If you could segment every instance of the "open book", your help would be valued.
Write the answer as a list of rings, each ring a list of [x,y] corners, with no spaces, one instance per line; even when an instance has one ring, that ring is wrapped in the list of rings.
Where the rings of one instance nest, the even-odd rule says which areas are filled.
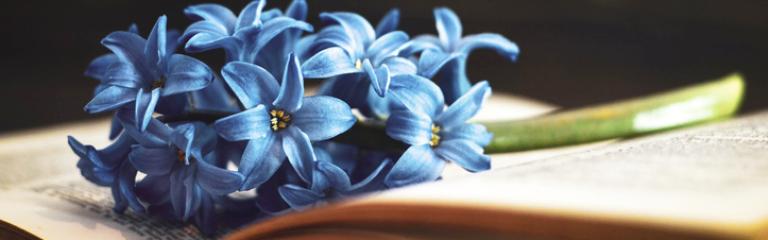
[[[361,238],[372,239],[615,239],[768,239],[768,111],[706,126],[616,142],[612,141],[562,148],[493,155],[493,170],[475,175],[451,168],[446,170],[443,180],[367,195],[303,212],[287,214],[223,234],[232,239],[264,238],[269,239]],[[0,239],[16,237],[55,239],[131,239],[202,238],[193,228],[135,215],[129,212],[120,216],[111,211],[112,202],[108,189],[96,187],[81,178],[75,165],[76,159],[66,146],[65,135],[72,134],[97,146],[106,146],[107,120],[0,136],[0,161],[4,170],[0,177],[0,231]],[[510,118],[533,116],[552,110],[552,106],[505,96],[496,96],[483,111]]]

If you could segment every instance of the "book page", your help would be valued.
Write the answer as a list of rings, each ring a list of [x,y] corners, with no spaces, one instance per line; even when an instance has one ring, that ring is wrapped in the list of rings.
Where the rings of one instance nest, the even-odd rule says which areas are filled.
[[[94,145],[97,149],[108,145],[109,118],[93,121],[52,127],[29,131],[0,135],[0,162],[4,172],[0,176],[0,220],[20,228],[44,239],[203,239],[193,226],[172,223],[135,214],[128,210],[124,215],[112,212],[113,201],[109,188],[99,187],[86,181],[76,167],[77,157],[67,145],[67,135],[72,135],[85,144]],[[496,94],[489,100],[477,119],[518,119],[542,114],[554,110],[553,106],[523,98],[500,94]],[[446,169],[447,178],[465,176],[467,173],[458,167],[452,166]],[[522,156],[518,162],[526,162],[545,153],[538,151]]]

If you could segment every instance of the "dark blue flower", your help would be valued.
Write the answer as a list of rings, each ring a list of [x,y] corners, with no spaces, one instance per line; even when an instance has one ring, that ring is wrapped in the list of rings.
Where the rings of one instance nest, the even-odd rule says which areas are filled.
[[[403,107],[394,109],[387,121],[386,130],[387,134],[391,137],[411,145],[398,160],[385,179],[386,184],[393,187],[434,180],[439,177],[446,162],[450,161],[471,172],[486,170],[490,168],[490,157],[483,154],[483,147],[491,141],[491,134],[487,132],[484,126],[466,122],[478,112],[486,98],[490,95],[491,90],[487,82],[483,81],[478,83],[451,105],[445,109],[443,97],[438,87],[427,79],[416,76],[403,75],[405,79],[393,81],[393,94],[398,94],[397,98]]]
[[[196,59],[180,54],[172,54],[173,50],[167,42],[166,17],[162,16],[157,21],[147,40],[134,33],[119,31],[110,34],[102,40],[102,44],[111,50],[120,60],[109,65],[105,71],[103,83],[105,87],[85,106],[85,110],[90,113],[96,113],[116,109],[130,103],[134,104],[136,122],[141,130],[145,129],[156,107],[163,104],[161,97],[166,98],[173,95],[197,90],[205,88],[214,78],[212,73],[208,66]],[[167,102],[168,107],[176,110],[183,109],[176,101]]]
[[[145,132],[140,132],[131,126],[126,127],[126,132],[140,143],[132,146],[128,159],[137,170],[147,175],[136,187],[136,191],[139,198],[153,206],[169,204],[173,210],[175,217],[184,221],[193,220],[198,227],[205,231],[213,226],[214,200],[230,193],[237,191],[242,183],[243,177],[237,172],[227,170],[221,167],[214,150],[217,144],[217,135],[213,129],[200,122],[184,123],[172,128],[152,118],[150,125]],[[131,124],[132,118],[127,112],[121,112],[117,117],[126,124]]]
[[[269,179],[280,166],[286,157],[303,181],[311,182],[314,163],[316,158],[309,141],[326,140],[346,131],[354,124],[356,120],[347,104],[335,98],[324,96],[303,97],[304,92],[303,79],[298,59],[292,54],[288,60],[281,84],[266,70],[258,66],[243,62],[231,62],[222,69],[222,74],[227,83],[246,110],[242,112],[217,120],[214,125],[219,135],[230,141],[249,140],[239,165],[239,171],[247,177],[242,189],[255,188]]]
[[[97,151],[92,145],[84,145],[73,137],[69,136],[68,141],[69,145],[74,153],[80,157],[77,166],[80,170],[83,177],[95,184],[102,186],[107,186],[111,187],[113,198],[115,202],[114,211],[121,213],[129,206],[134,212],[141,213],[145,212],[144,206],[139,201],[136,196],[134,189],[136,170],[128,161],[128,157],[131,147],[135,142],[129,136],[122,134],[117,138],[115,142],[103,149]]]
[[[304,184],[298,184],[290,183],[279,187],[278,190],[280,196],[293,210],[299,210],[322,203],[329,200],[337,199],[356,194],[373,190],[371,187],[382,181],[385,168],[390,164],[390,160],[384,160],[364,178],[353,184],[348,172],[336,164],[333,155],[320,147],[314,148],[318,160],[314,166],[315,172],[313,176],[313,180],[309,187],[304,187]],[[338,157],[354,160],[358,160],[353,152],[348,152]]]
[[[316,35],[310,49],[322,49],[304,62],[302,67],[304,76],[310,78],[325,78],[351,74],[361,75],[360,77],[350,78],[332,87],[331,93],[340,93],[331,95],[347,100],[352,99],[341,92],[352,92],[363,95],[372,88],[376,94],[383,97],[387,93],[391,75],[415,73],[416,69],[414,64],[407,59],[397,56],[401,48],[409,39],[408,35],[401,31],[392,31],[378,37],[371,24],[358,14],[346,12],[335,12],[333,13],[321,13],[320,18],[325,21],[337,23],[324,29]],[[388,22],[382,27],[382,31],[390,30],[392,24],[391,20],[384,19]],[[357,81],[365,81],[364,85],[355,82]],[[354,89],[344,91],[352,85]]]
[[[436,81],[443,91],[447,103],[453,103],[469,89],[471,84],[466,74],[466,64],[468,56],[473,50],[480,48],[489,48],[514,61],[520,52],[517,45],[501,35],[493,33],[481,33],[462,37],[462,25],[457,15],[448,8],[442,7],[434,10],[438,36],[430,35],[417,36],[407,44],[406,48],[402,50],[401,55],[408,56],[421,51],[417,65],[419,75]]]

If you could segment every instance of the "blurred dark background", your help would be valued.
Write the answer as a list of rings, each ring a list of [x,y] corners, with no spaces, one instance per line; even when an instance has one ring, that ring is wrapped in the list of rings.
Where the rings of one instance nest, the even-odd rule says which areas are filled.
[[[357,11],[375,24],[389,8],[400,7],[402,15],[400,27],[412,36],[423,33],[435,33],[432,7],[449,5],[462,18],[465,33],[494,32],[502,33],[521,47],[521,57],[517,63],[511,63],[489,51],[478,52],[471,57],[469,72],[471,80],[489,79],[496,92],[507,92],[527,96],[566,107],[576,107],[642,95],[719,77],[735,71],[743,72],[748,81],[748,91],[742,113],[768,108],[768,1],[650,0],[544,0],[540,1],[482,0],[460,1],[436,0],[409,1],[403,0],[375,1],[310,1],[310,22],[318,27],[317,14],[322,11]],[[2,10],[0,43],[3,47],[0,66],[2,72],[0,132],[92,118],[81,109],[89,100],[96,81],[81,76],[90,59],[107,52],[98,42],[111,31],[126,29],[130,23],[137,22],[143,35],[147,33],[158,16],[168,14],[170,27],[181,29],[191,22],[182,15],[184,6],[200,2],[113,0],[75,0],[71,1],[7,1],[0,4]],[[238,11],[247,1],[225,1],[224,5]],[[289,1],[270,1],[268,7],[285,7]]]

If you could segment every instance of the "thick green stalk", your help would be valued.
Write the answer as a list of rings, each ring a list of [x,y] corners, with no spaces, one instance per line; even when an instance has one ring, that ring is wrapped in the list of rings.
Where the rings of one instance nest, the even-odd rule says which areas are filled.
[[[529,119],[514,121],[482,122],[495,137],[486,149],[488,153],[508,152],[576,144],[623,137],[629,137],[728,118],[734,114],[740,104],[744,90],[744,82],[740,74],[733,74],[718,80],[645,97],[579,109],[559,112]]]
[[[487,122],[482,122],[495,137],[486,149],[486,153],[510,152],[568,145],[618,138],[635,136],[727,118],[734,114],[740,104],[744,90],[744,82],[740,74],[732,74],[721,79],[649,96],[612,103],[559,112],[523,120]],[[395,151],[404,151],[407,146],[388,137],[384,131],[383,126],[363,122],[359,122],[351,130],[333,139],[337,141],[352,144],[365,148]]]

